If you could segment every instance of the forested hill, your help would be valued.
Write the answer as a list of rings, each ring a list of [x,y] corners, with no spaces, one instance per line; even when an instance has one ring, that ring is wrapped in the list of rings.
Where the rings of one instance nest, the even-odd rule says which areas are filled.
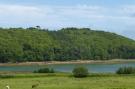
[[[49,31],[44,29],[36,28],[29,28],[25,29],[21,28],[14,28],[6,29],[0,28],[0,62],[4,63],[7,62],[14,62],[35,61],[54,61],[52,60],[59,61],[82,60],[104,60],[120,58],[121,59],[135,59],[135,41],[119,35],[113,33],[101,31],[97,31],[91,30],[87,28],[80,28],[82,29],[76,28],[66,28],[56,31]]]

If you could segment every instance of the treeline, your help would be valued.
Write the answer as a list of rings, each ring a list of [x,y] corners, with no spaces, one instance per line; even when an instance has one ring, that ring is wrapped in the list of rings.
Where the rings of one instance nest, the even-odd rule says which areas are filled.
[[[119,35],[112,33],[101,31],[95,31],[88,28],[64,28],[60,30],[56,31],[50,31],[46,29],[41,29],[40,27],[36,27],[36,28],[31,27],[26,29],[22,28],[10,28],[8,29],[0,28],[0,62],[2,63],[11,62],[15,62],[36,61],[60,61],[81,60],[106,60],[119,58],[122,59],[135,59],[135,41]]]

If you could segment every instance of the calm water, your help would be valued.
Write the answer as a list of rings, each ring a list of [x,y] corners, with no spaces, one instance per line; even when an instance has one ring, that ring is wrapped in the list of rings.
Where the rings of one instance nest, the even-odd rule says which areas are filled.
[[[135,62],[133,63],[126,63],[112,64],[66,64],[52,65],[38,66],[39,65],[27,66],[0,66],[0,71],[32,71],[37,70],[37,69],[46,67],[53,68],[57,71],[66,72],[70,72],[72,71],[74,67],[79,66],[84,66],[88,68],[90,72],[97,73],[107,73],[111,72],[111,73],[116,71],[119,67],[126,66],[130,66],[135,67]]]

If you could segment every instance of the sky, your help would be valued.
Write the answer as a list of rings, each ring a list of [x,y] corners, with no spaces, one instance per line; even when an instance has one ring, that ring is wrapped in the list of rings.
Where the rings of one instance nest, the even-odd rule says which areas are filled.
[[[40,25],[43,28],[47,28],[52,30],[55,29],[59,29],[65,27],[84,27],[91,28],[97,30],[102,30],[116,33],[130,38],[135,39],[135,0],[0,0],[0,27],[28,27]]]

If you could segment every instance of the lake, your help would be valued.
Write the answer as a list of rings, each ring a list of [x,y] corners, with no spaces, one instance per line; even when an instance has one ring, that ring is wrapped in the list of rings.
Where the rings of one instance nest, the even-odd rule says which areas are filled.
[[[83,66],[87,67],[90,72],[97,73],[114,73],[119,67],[126,66],[130,66],[135,67],[135,62],[131,63],[124,63],[110,64],[98,64],[100,63],[96,64],[62,64],[48,65],[43,65],[41,66],[37,65],[23,66],[0,66],[0,71],[19,71],[24,72],[22,71],[29,72],[36,70],[40,68],[48,67],[50,68],[54,68],[54,70],[62,72],[72,72],[73,68],[79,66]]]

